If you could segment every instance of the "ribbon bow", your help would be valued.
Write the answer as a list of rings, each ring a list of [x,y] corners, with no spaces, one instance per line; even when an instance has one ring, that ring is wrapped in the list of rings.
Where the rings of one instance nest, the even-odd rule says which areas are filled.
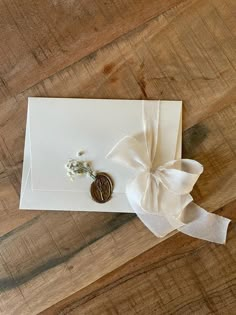
[[[126,194],[131,206],[143,223],[158,237],[163,237],[175,229],[191,236],[218,243],[225,243],[228,225],[231,220],[208,212],[194,203],[190,193],[203,170],[203,166],[198,161],[187,159],[183,159],[168,161],[162,165],[158,165],[158,159],[156,159],[158,142],[158,133],[160,110],[160,100],[157,103],[143,104],[143,124],[144,132],[143,137],[139,142],[135,137],[127,136],[120,140],[107,155],[107,158],[111,159],[127,167],[134,169],[136,173],[134,178],[126,185]]]

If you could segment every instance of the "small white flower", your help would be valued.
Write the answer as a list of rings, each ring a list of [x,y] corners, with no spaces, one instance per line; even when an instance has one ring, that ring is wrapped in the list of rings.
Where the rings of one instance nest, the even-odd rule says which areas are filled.
[[[74,159],[70,159],[65,166],[65,167],[67,171],[67,176],[71,178],[69,179],[73,182],[76,176],[81,176],[85,175],[88,177],[92,177],[92,178],[96,177],[97,173],[96,171],[93,171],[91,167],[89,162],[85,161],[78,160]],[[81,151],[76,154],[79,156],[80,156],[85,153],[82,151]]]

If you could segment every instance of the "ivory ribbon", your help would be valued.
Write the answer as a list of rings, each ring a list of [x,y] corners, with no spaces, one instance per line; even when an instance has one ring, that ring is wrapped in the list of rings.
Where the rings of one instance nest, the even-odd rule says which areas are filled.
[[[127,167],[132,168],[136,171],[136,176],[127,184],[126,189],[127,197],[131,206],[143,223],[158,237],[164,237],[169,233],[176,229],[190,236],[222,244],[226,241],[227,230],[230,220],[226,218],[208,212],[193,202],[193,199],[190,194],[194,185],[203,171],[203,166],[195,160],[185,159],[173,160],[168,162],[161,166],[156,166],[154,162],[155,160],[158,142],[158,136],[160,101],[156,103],[143,104],[143,118],[144,140],[139,142],[135,137],[127,136],[120,140],[107,155],[107,158],[111,159]]]

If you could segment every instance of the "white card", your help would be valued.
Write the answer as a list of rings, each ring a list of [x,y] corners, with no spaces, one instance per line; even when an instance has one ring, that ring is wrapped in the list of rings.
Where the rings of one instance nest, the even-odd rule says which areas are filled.
[[[125,193],[126,184],[134,175],[133,171],[125,168],[105,158],[107,154],[118,141],[126,135],[130,136],[143,137],[142,112],[142,100],[108,100],[52,98],[29,98],[26,132],[21,194],[20,209],[92,211],[127,212],[133,212]],[[159,164],[181,157],[182,127],[182,101],[161,101],[160,108],[159,140],[157,151],[157,159]],[[106,172],[111,176],[114,182],[114,189],[112,197],[109,201],[103,204],[96,203],[90,196],[90,186],[93,180],[86,177],[78,177],[72,183],[66,173],[65,164],[70,158],[76,158],[76,153],[81,150],[86,153],[80,159],[91,161],[93,170]],[[157,101],[144,101],[148,103]]]

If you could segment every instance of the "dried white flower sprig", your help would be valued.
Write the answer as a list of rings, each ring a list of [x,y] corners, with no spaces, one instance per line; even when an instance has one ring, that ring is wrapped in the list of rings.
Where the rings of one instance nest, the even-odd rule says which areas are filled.
[[[97,173],[91,167],[90,163],[87,161],[78,160],[74,159],[70,159],[65,166],[66,170],[67,170],[67,174],[73,182],[76,176],[80,176],[85,175],[89,176],[94,180],[95,180]],[[80,156],[84,154],[85,153],[81,151],[76,155]]]
[[[93,180],[90,187],[90,193],[92,198],[95,202],[102,203],[109,201],[112,195],[113,189],[113,183],[112,179],[108,173],[102,172],[97,172],[92,169],[90,162],[81,159],[81,157],[84,153],[84,151],[81,151],[76,154],[79,159],[70,159],[65,165],[66,170],[68,175],[73,182],[75,177],[85,175],[92,178]]]

